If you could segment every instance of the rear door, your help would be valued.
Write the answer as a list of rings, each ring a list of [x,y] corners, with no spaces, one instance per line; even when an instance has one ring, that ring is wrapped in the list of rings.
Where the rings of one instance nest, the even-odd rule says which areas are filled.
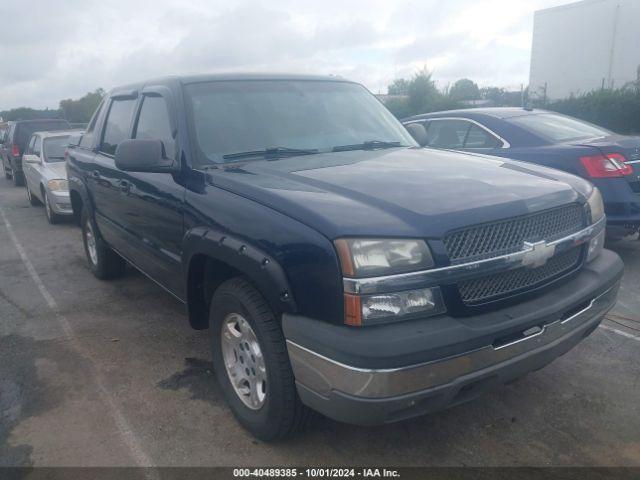
[[[174,174],[165,173],[121,172],[126,183],[119,194],[125,198],[120,202],[124,227],[133,237],[138,250],[134,261],[138,267],[180,298],[184,298],[181,256],[183,232],[183,202],[185,190]],[[133,131],[133,138],[162,140],[165,158],[178,161],[178,154],[176,146],[177,125],[173,99],[169,89],[162,86],[144,88]]]
[[[123,95],[111,97],[99,141],[97,151],[87,175],[87,182],[93,195],[95,218],[100,232],[108,243],[126,257],[132,256],[134,251],[125,226],[124,216],[126,196],[121,195],[126,179],[125,174],[116,168],[114,158],[116,149],[120,142],[131,137],[131,131],[133,116],[137,101],[137,92],[129,92]]]

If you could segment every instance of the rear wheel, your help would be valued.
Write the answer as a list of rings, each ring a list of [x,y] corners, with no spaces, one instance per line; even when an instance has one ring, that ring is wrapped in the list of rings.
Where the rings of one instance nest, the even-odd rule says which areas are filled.
[[[89,268],[96,277],[103,280],[116,278],[121,276],[125,273],[126,263],[124,259],[111,249],[101,237],[97,229],[86,208],[84,208],[81,217],[82,237]]]
[[[311,417],[311,411],[302,404],[298,396],[282,330],[276,317],[261,294],[245,279],[238,277],[223,283],[214,293],[210,308],[210,322],[215,373],[229,406],[240,423],[255,436],[266,441],[281,439],[305,427]]]

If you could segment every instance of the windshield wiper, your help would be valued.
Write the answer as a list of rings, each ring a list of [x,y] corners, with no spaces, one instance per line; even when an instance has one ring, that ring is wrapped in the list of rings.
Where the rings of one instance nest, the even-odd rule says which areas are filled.
[[[400,141],[390,141],[370,140],[359,144],[347,145],[342,145],[333,147],[332,151],[337,152],[343,151],[358,150],[369,150],[389,148],[399,147],[403,146]]]
[[[271,147],[261,150],[240,152],[222,155],[223,160],[254,157],[264,157],[277,158],[287,156],[308,155],[318,153],[318,149],[301,149],[285,147]]]

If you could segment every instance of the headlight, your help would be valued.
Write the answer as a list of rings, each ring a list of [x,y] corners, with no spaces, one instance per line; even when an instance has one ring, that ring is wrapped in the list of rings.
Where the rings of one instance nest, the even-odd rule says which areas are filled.
[[[594,224],[604,216],[604,209],[603,200],[598,188],[594,187],[592,192],[588,199],[588,204],[590,209],[591,215],[591,223]]]
[[[605,216],[604,209],[603,200],[598,188],[594,187],[592,192],[588,199],[588,203],[591,216],[591,223],[594,224]],[[605,236],[605,231],[604,229],[588,242],[587,262],[589,262],[596,258],[601,252],[604,246]]]
[[[438,287],[424,289],[375,295],[361,297],[361,304],[362,322],[366,325],[372,324],[382,320],[386,322],[391,321],[414,314],[422,316],[429,316],[444,312],[444,305],[440,291]]]
[[[417,271],[433,267],[434,263],[429,248],[423,240],[415,239],[407,240],[385,239],[337,239],[335,243],[340,259],[343,275],[351,277],[363,277],[382,276],[412,271]]]
[[[52,191],[68,191],[68,181],[64,179],[52,179],[54,180],[49,180],[47,183],[48,188]]]

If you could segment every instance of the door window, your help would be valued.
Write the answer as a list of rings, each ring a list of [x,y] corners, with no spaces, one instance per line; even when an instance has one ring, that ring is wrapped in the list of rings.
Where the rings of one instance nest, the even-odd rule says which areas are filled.
[[[33,146],[33,150],[32,154],[38,156],[40,156],[41,152],[41,148],[42,142],[41,138],[39,136],[35,136],[35,141]]]
[[[36,139],[36,135],[32,136],[29,142],[28,147],[26,151],[27,154],[33,154],[34,152],[34,147]]]
[[[469,130],[464,144],[464,148],[496,148],[501,146],[502,142],[485,130],[476,125],[472,124]]]
[[[111,105],[105,124],[104,130],[100,147],[100,152],[110,155],[115,155],[116,148],[121,142],[129,137],[129,131],[133,111],[136,101],[135,99],[126,99],[122,100],[114,100]]]
[[[427,131],[427,145],[432,147],[441,148],[463,148],[465,139],[468,131],[470,123],[463,120],[432,120]]]
[[[165,100],[159,96],[145,96],[141,108],[134,137],[140,139],[148,139],[161,140],[163,144],[166,158],[174,159],[176,152],[176,143],[173,137],[169,114]]]
[[[85,148],[90,148],[93,146],[94,132],[97,119],[102,109],[105,102],[104,103],[104,99],[99,105],[92,118],[87,128],[83,134],[79,146]]]
[[[502,146],[502,142],[488,131],[473,123],[462,119],[452,119],[450,120],[432,120],[427,131],[428,146],[439,148],[461,149],[464,148],[497,148]]]

